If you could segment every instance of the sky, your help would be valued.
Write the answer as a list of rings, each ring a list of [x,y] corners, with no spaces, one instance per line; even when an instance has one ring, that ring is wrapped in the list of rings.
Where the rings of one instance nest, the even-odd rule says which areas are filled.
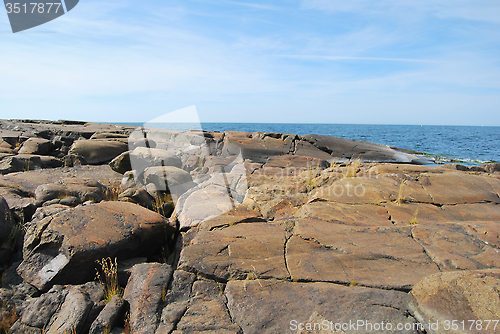
[[[314,123],[368,124],[481,125],[500,126],[500,0],[352,0],[348,1],[326,0],[269,1],[179,0],[119,1],[81,0],[74,9],[57,19],[26,31],[12,34],[6,12],[0,15],[0,118],[65,119],[110,122],[146,122],[172,111],[195,105],[201,122]]]

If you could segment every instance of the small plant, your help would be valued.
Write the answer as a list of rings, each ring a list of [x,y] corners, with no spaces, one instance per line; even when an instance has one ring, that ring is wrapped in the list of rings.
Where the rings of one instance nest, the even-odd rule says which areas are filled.
[[[161,299],[163,303],[165,303],[167,299],[167,289],[166,287],[162,287],[161,295]]]
[[[115,184],[105,187],[104,194],[104,199],[107,201],[117,201],[120,194],[120,189],[119,185]]]
[[[338,157],[337,159],[336,157],[330,161],[330,166],[328,167],[333,168],[336,166],[336,165],[338,161]]]
[[[118,283],[117,268],[117,258],[114,259],[114,262],[110,257],[95,261],[100,265],[100,270],[96,269],[96,276],[99,281],[103,284],[105,288],[105,292],[104,296],[106,304],[110,302],[113,296],[117,295],[121,295],[123,292],[121,288]]]
[[[352,161],[347,165],[344,173],[344,177],[357,177],[358,170],[361,164],[361,159],[359,158],[355,159],[357,160]]]
[[[400,184],[397,200],[396,198],[395,202],[396,204],[401,205],[401,204],[406,202],[406,199],[404,195],[404,187],[406,186],[406,182],[404,179]]]
[[[170,203],[173,207],[174,205],[171,194],[163,193],[161,194],[157,194],[155,197],[155,202],[153,203],[154,211],[160,214],[161,215],[166,216],[167,213],[164,210],[164,204]]]
[[[353,279],[349,284],[349,286],[356,286],[359,284]]]
[[[309,165],[308,170],[306,182],[306,186],[307,192],[309,192],[319,185],[317,183],[316,177],[320,174],[320,167],[319,160],[316,167],[313,171],[313,169],[311,165],[310,167]]]
[[[409,225],[416,225],[418,224],[417,217],[418,212],[418,208],[417,208],[412,219],[409,221]]]
[[[129,334],[131,333],[130,322],[130,312],[127,312],[125,315],[124,320],[124,324],[125,334]]]

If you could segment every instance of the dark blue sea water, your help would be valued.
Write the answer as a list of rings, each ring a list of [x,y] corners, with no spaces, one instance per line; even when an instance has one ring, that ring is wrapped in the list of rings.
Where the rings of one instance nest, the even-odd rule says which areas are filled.
[[[312,134],[319,134],[370,142],[423,152],[435,157],[444,162],[456,160],[469,164],[473,164],[493,161],[500,162],[500,127],[478,126],[428,126],[406,125],[369,125],[347,124],[309,124],[287,123],[201,123],[202,130],[223,132],[228,130],[254,132],[265,132],[294,133],[299,135]],[[157,127],[170,128],[176,130],[186,130],[197,126],[193,124],[170,124],[162,123]],[[139,123],[126,123],[130,125],[143,125]]]

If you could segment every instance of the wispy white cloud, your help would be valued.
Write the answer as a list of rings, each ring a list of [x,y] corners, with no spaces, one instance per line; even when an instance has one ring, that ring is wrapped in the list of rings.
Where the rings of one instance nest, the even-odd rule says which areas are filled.
[[[472,18],[486,11],[481,4],[476,12],[465,10],[472,6],[470,2],[459,0],[455,9],[441,1],[380,1],[354,0],[350,2],[314,0],[304,0],[294,10],[289,2],[266,3],[235,1],[220,2],[216,5],[209,1],[173,1],[166,4],[155,0],[138,6],[133,1],[103,2],[89,0],[82,2],[68,14],[38,30],[55,32],[50,34],[0,34],[0,62],[9,66],[0,66],[0,98],[5,105],[25,111],[29,117],[48,118],[56,112],[62,114],[67,110],[82,113],[85,109],[100,120],[136,117],[132,110],[141,110],[141,116],[160,110],[166,112],[196,103],[201,116],[205,110],[213,111],[213,120],[242,121],[280,121],[280,117],[292,121],[327,121],[328,110],[354,111],[368,119],[370,108],[380,112],[381,117],[392,115],[403,118],[392,122],[405,123],[405,117],[394,111],[410,104],[412,110],[425,107],[436,112],[437,108],[428,104],[439,103],[442,112],[450,113],[475,104],[484,110],[493,110],[500,90],[500,64],[497,51],[500,43],[500,33],[490,26],[496,22],[492,18],[476,24]],[[465,18],[472,20],[469,24],[451,24],[448,19]],[[330,121],[338,121],[338,117],[331,116]]]

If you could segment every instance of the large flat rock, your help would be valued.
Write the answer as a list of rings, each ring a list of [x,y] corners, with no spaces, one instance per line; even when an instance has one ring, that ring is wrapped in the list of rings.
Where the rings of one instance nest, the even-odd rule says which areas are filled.
[[[417,333],[417,330],[397,330],[397,324],[408,325],[411,329],[416,321],[413,317],[408,316],[407,299],[407,294],[401,292],[357,287],[348,287],[327,283],[298,283],[275,280],[257,280],[229,281],[225,291],[228,301],[228,307],[235,322],[242,328],[244,333],[296,333],[300,329],[302,333],[388,333],[392,332],[403,333]],[[309,325],[314,327],[314,323],[328,325],[323,331],[305,331]],[[393,327],[392,331],[380,327],[381,322],[385,324],[390,323]],[[367,323],[378,324],[378,330],[369,327],[365,327]]]
[[[182,250],[178,268],[184,270],[199,273],[204,276],[215,278],[219,280],[238,279],[243,279],[248,276],[263,277],[271,277],[283,279],[288,277],[284,256],[285,232],[282,227],[268,223],[241,223],[227,227],[210,231],[204,230],[199,232],[189,245]]]
[[[311,222],[298,220],[293,229],[293,234],[287,242],[286,250],[287,267],[293,280],[334,282],[345,284],[355,283],[366,286],[388,289],[408,290],[423,277],[439,271],[438,267],[424,251],[424,248],[413,239],[409,227],[357,227],[317,221]]]

